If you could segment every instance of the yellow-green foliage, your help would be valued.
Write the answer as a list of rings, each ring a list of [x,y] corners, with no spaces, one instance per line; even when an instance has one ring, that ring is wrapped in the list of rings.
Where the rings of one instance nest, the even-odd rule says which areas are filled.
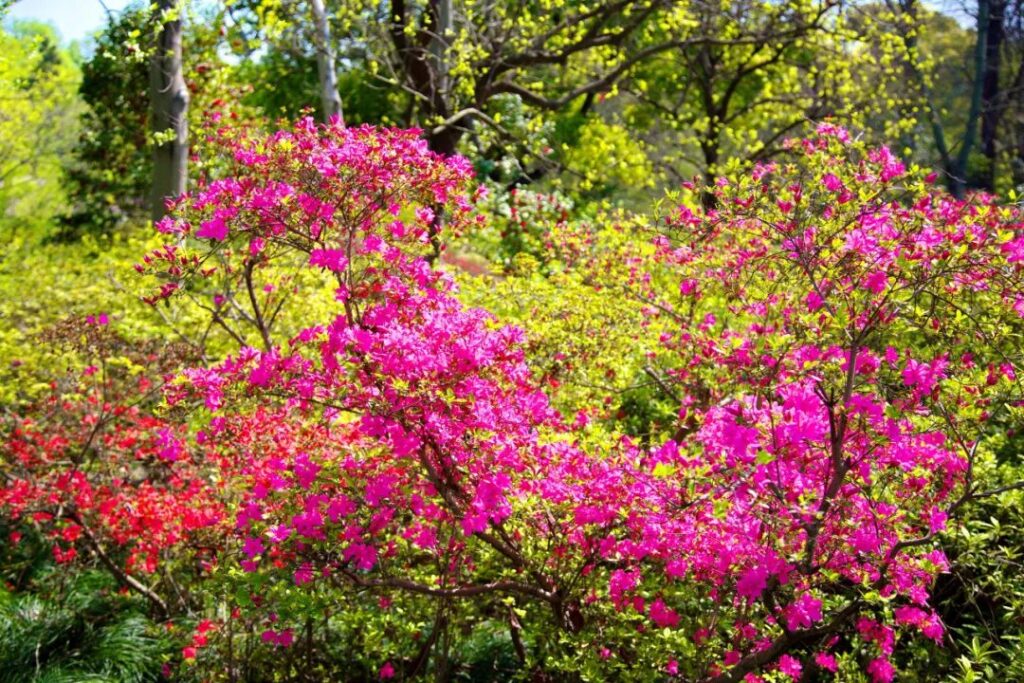
[[[88,238],[79,243],[41,245],[32,241],[16,240],[7,245],[0,256],[0,317],[5,323],[0,329],[0,404],[35,397],[47,387],[49,380],[69,369],[79,367],[83,361],[41,344],[38,337],[48,326],[67,318],[106,313],[121,334],[130,338],[170,337],[169,327],[156,312],[138,298],[142,292],[140,279],[132,266],[146,250],[148,238],[138,234],[101,241]],[[178,319],[177,323],[187,326],[189,321]]]
[[[616,410],[625,393],[651,385],[650,372],[657,372],[654,359],[661,329],[659,320],[644,314],[637,286],[629,282],[628,254],[649,249],[645,235],[638,233],[638,224],[616,222],[604,217],[597,224],[610,226],[593,230],[567,225],[555,226],[550,239],[577,253],[572,263],[556,262],[549,264],[551,274],[543,273],[539,261],[524,252],[514,258],[510,267],[498,275],[459,275],[460,297],[467,305],[487,308],[503,322],[522,327],[528,336],[527,355],[536,373],[547,386],[556,405],[569,416],[583,409],[601,414]]]
[[[67,370],[81,367],[86,361],[39,342],[40,333],[63,319],[106,313],[113,328],[128,340],[159,339],[188,343],[202,350],[210,361],[237,350],[238,343],[211,322],[208,299],[200,291],[177,299],[173,305],[162,303],[154,307],[143,302],[141,297],[153,294],[160,282],[138,274],[134,268],[147,252],[163,244],[165,237],[144,226],[104,240],[85,236],[79,243],[41,245],[32,241],[17,239],[0,252],[0,317],[5,323],[0,329],[0,404],[35,397],[48,386],[49,381]],[[281,344],[311,319],[324,320],[333,304],[331,290],[311,275],[302,282],[291,282],[298,289],[279,315],[275,337]],[[269,269],[261,271],[261,284],[281,282],[286,273]],[[258,345],[255,332],[237,324],[238,332],[248,344]]]
[[[851,34],[860,35],[860,40],[850,48],[854,59],[848,68],[850,79],[847,88],[862,93],[852,99],[857,104],[849,119],[855,127],[866,127],[873,131],[880,142],[892,145],[905,157],[917,158],[927,165],[936,165],[934,127],[946,130],[946,135],[961,135],[969,106],[969,83],[964,65],[975,41],[974,33],[949,16],[911,4],[904,10],[892,5],[872,5],[851,24]]]
[[[3,231],[41,225],[63,209],[64,192],[62,187],[61,158],[69,151],[75,140],[79,107],[76,90],[80,73],[68,54],[59,48],[52,28],[34,24],[16,24],[10,32],[0,28],[0,165],[0,227]]]
[[[623,126],[596,118],[588,121],[582,126],[577,144],[572,147],[565,145],[564,153],[568,167],[579,172],[579,180],[575,183],[584,193],[604,188],[617,189],[648,190],[654,186],[653,170],[642,141]]]

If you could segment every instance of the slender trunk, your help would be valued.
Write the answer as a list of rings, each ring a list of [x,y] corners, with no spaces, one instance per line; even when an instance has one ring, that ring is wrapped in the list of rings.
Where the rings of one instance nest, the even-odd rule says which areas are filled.
[[[706,210],[716,209],[717,201],[714,192],[714,187],[717,177],[717,168],[720,150],[717,129],[713,129],[706,138],[701,141],[701,147],[704,158],[703,180],[704,184],[701,195],[702,206]],[[713,118],[711,126],[717,126]]]
[[[985,65],[982,89],[981,140],[982,151],[987,161],[983,183],[984,188],[990,192],[995,192],[995,180],[998,157],[998,127],[1005,105],[1000,80],[1002,50],[1005,37],[1005,13],[1007,0],[991,0],[990,18],[988,22],[985,49]]]
[[[444,103],[443,107],[434,107],[439,110],[434,113],[445,117],[449,115],[448,107],[449,85],[449,71],[447,59],[447,54],[449,35],[453,27],[453,9],[452,0],[431,0],[431,6],[433,17],[433,31],[430,37],[429,50],[434,62],[433,75],[434,81],[433,86],[436,101]]]
[[[1024,185],[1024,117],[1024,78],[1024,55],[1022,55],[1011,90],[1015,109],[1014,114],[1011,118],[1014,137],[1014,153],[1011,164],[1012,181],[1016,189]]]
[[[453,9],[452,0],[431,0],[430,7],[432,21],[428,47],[432,68],[428,69],[430,81],[428,85],[432,112],[435,116],[445,119],[451,114],[449,95],[450,82],[447,55],[449,35],[453,27]],[[454,155],[465,129],[463,124],[445,126],[439,133],[427,135],[428,147],[433,151],[444,156]],[[438,259],[443,248],[440,236],[445,224],[445,213],[443,207],[439,205],[434,207],[435,215],[429,229],[429,236],[432,247],[432,254],[427,259],[432,264]]]
[[[446,157],[456,154],[457,145],[464,132],[463,128],[459,126],[447,126],[440,133],[427,135],[426,139],[428,148],[432,151]],[[440,256],[443,249],[441,234],[446,223],[445,209],[443,205],[438,204],[433,207],[434,216],[428,229],[428,235],[431,246],[431,253],[426,257],[429,263],[434,264]]]
[[[917,38],[919,31],[918,8],[916,0],[903,0],[901,7],[903,13],[906,17],[902,27],[902,39],[906,53],[904,64],[906,75],[919,87],[924,106],[941,167],[947,178],[947,185],[951,187],[951,180],[954,163],[949,150],[943,125],[930,88],[918,62],[918,42]]]
[[[342,104],[338,89],[336,65],[336,55],[331,39],[328,19],[323,0],[310,0],[314,23],[318,70],[319,77],[322,115],[325,122],[330,122],[333,116],[337,116],[340,124],[344,126]]]
[[[430,113],[444,120],[452,113],[449,98],[450,81],[447,54],[449,34],[453,27],[453,11],[452,0],[430,0],[430,31],[428,47],[430,68],[425,71],[429,82],[424,84],[430,107]],[[432,133],[427,136],[428,146],[434,152],[447,156],[454,154],[465,129],[471,119],[467,117],[459,124],[447,125],[437,133]]]
[[[188,125],[187,118],[189,95],[182,71],[182,22],[177,13],[180,8],[177,0],[157,0],[157,7],[161,20],[156,47],[150,66],[150,94],[152,110],[152,128],[158,139],[153,148],[153,170],[151,202],[151,216],[158,221],[165,213],[164,199],[181,195],[186,190],[188,165]],[[169,11],[173,16],[164,18]]]
[[[986,61],[986,48],[988,28],[990,21],[990,0],[978,0],[977,31],[974,60],[974,75],[971,93],[970,107],[965,126],[965,130],[960,149],[950,173],[950,191],[958,198],[963,198],[966,190],[966,176],[969,157],[974,146],[982,105],[982,95]]]

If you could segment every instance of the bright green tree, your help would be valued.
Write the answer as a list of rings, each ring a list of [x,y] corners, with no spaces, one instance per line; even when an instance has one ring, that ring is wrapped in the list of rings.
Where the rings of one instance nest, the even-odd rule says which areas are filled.
[[[32,23],[15,23],[8,29],[0,28],[0,228],[24,232],[30,228],[36,232],[62,210],[64,192],[61,180],[61,165],[74,143],[77,130],[76,118],[80,109],[75,90],[80,75],[70,51],[62,48],[52,27]]]

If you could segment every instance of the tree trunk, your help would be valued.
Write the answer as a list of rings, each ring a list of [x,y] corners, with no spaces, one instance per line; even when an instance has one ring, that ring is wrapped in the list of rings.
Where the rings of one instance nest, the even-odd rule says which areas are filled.
[[[987,161],[983,183],[984,188],[990,192],[995,192],[995,179],[998,160],[998,126],[1005,107],[1000,82],[1002,49],[1005,37],[1005,12],[1007,0],[991,0],[990,14],[988,23],[985,48],[985,64],[982,93],[981,146]]]
[[[408,14],[405,0],[391,0],[389,32],[408,88],[419,96],[413,99],[415,106],[410,111],[410,119],[415,109],[421,110],[429,131],[426,137],[429,148],[436,153],[450,155],[454,152],[470,117],[464,117],[461,125],[449,125],[433,128],[439,121],[446,121],[451,114],[449,97],[450,80],[447,59],[448,42],[454,21],[452,0],[430,0],[421,19],[422,24],[413,35],[407,33]]]
[[[945,176],[948,189],[953,190],[953,173],[955,163],[950,153],[943,125],[930,88],[927,81],[918,64],[918,32],[920,28],[917,0],[902,0],[900,6],[903,14],[907,17],[906,21],[900,23],[901,32],[900,36],[906,52],[904,63],[904,70],[910,82],[916,83],[928,118],[928,123],[932,133],[933,140],[942,170]]]
[[[988,30],[990,19],[991,0],[978,0],[977,29],[977,38],[974,59],[974,74],[970,104],[961,146],[953,167],[950,171],[949,190],[959,199],[963,199],[967,186],[967,168],[969,157],[974,145],[982,106],[982,95],[986,64],[986,47]]]
[[[449,95],[450,82],[447,55],[449,34],[453,26],[453,9],[452,0],[431,0],[430,7],[432,32],[428,44],[428,50],[432,64],[430,90],[431,113],[442,118],[446,118],[451,114]],[[442,131],[427,135],[428,148],[432,151],[447,157],[456,153],[458,143],[465,132],[462,124],[446,126]],[[434,206],[434,217],[429,228],[429,236],[433,251],[427,260],[432,264],[439,258],[443,247],[439,236],[445,225],[445,214],[443,206]],[[444,660],[439,660],[438,676],[447,676]]]
[[[720,150],[717,130],[713,130],[707,137],[701,140],[700,144],[704,158],[704,165],[703,174],[704,187],[701,192],[701,202],[704,209],[708,211],[717,207],[717,199],[714,193],[714,186],[717,179],[717,172],[716,167],[718,163]],[[712,118],[712,126],[717,126],[716,120]]]
[[[434,17],[434,31],[430,39],[429,50],[434,60],[434,70],[436,81],[436,89],[442,101],[448,103],[449,85],[447,55],[449,34],[453,26],[453,11],[452,0],[432,0],[431,7]]]
[[[428,46],[431,68],[427,94],[431,103],[432,114],[443,119],[448,117],[451,113],[449,94],[449,66],[447,61],[448,35],[453,26],[453,11],[452,0],[430,0],[430,34]],[[447,156],[455,153],[459,141],[464,133],[463,126],[469,123],[470,117],[466,118],[460,125],[448,125],[441,132],[428,134],[427,139],[429,148],[434,152]]]
[[[178,196],[185,192],[187,180],[188,150],[188,125],[187,118],[189,95],[182,71],[182,20],[177,14],[179,8],[177,0],[157,0],[157,8],[162,21],[150,67],[150,94],[152,110],[152,128],[158,139],[153,148],[153,177],[151,201],[151,216],[158,221],[165,213],[165,198]],[[167,12],[174,14],[165,19]]]
[[[344,126],[342,104],[338,89],[336,65],[336,56],[330,33],[328,19],[323,0],[310,0],[314,22],[315,36],[314,44],[316,48],[321,100],[322,117],[325,122],[330,122],[333,116],[337,116],[340,124]]]
[[[1011,114],[1014,153],[1011,158],[1011,177],[1015,190],[1024,185],[1024,55],[1021,55],[1016,74],[1010,89],[1010,95],[1013,99]]]

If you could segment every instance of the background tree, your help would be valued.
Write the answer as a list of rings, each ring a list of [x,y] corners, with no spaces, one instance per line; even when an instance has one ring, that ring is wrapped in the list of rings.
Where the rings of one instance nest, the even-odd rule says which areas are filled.
[[[52,229],[50,224],[63,210],[66,192],[61,182],[61,170],[80,130],[75,120],[82,108],[74,92],[79,73],[74,55],[60,46],[57,36],[49,27],[30,23],[16,23],[8,30],[0,27],[0,177],[0,226],[9,241],[18,233],[18,238],[30,238],[35,234]]]
[[[321,107],[324,121],[329,121],[332,117],[337,116],[343,120],[342,103],[338,91],[335,48],[331,36],[327,12],[323,0],[310,0],[310,6],[313,17],[316,38],[314,44],[317,56],[318,71],[321,93]]]
[[[156,41],[150,64],[150,95],[152,111],[153,149],[153,174],[151,200],[151,215],[155,221],[165,214],[165,199],[176,197],[185,192],[188,178],[188,116],[189,96],[182,70],[183,0],[157,0]]]
[[[150,108],[146,39],[153,27],[148,11],[137,6],[130,6],[117,15],[111,15],[105,28],[96,35],[92,56],[84,61],[78,92],[85,106],[80,119],[81,130],[70,161],[65,168],[73,201],[67,215],[62,221],[60,236],[67,239],[87,233],[109,233],[126,222],[140,219],[150,212],[149,196],[152,186],[152,154],[148,147]]]
[[[638,102],[626,115],[632,129],[646,131],[658,156],[658,164],[675,183],[699,175],[707,185],[723,170],[723,162],[751,163],[780,153],[783,140],[813,127],[815,121],[847,112],[841,97],[841,84],[852,56],[837,57],[842,50],[843,36],[837,25],[839,6],[830,0],[819,2],[778,4],[753,1],[725,7],[716,3],[696,3],[690,7],[694,35],[720,36],[726,39],[693,45],[683,44],[640,66],[624,88]]]
[[[79,93],[86,106],[80,117],[81,134],[65,169],[72,201],[57,236],[68,241],[86,234],[105,235],[128,231],[134,225],[151,218],[155,155],[169,152],[169,142],[157,146],[160,136],[155,135],[151,86],[153,47],[160,25],[150,7],[135,3],[109,15],[107,25],[94,38],[95,43],[83,65]],[[222,110],[229,104],[236,113],[251,109],[243,101],[252,87],[248,79],[239,79],[240,72],[228,68],[224,60],[223,12],[220,8],[200,7],[182,20],[183,39],[191,48],[183,54],[182,72],[189,102],[187,126],[191,133],[187,153],[196,154],[204,141],[198,131],[211,110]],[[188,173],[198,175],[202,167],[193,167]]]

